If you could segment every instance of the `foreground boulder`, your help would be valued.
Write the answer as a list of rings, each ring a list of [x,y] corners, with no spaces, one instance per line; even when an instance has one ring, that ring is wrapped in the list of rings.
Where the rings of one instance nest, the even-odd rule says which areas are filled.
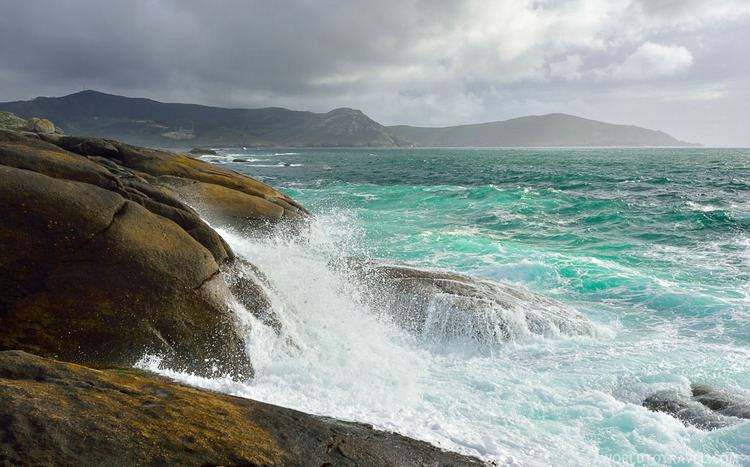
[[[750,402],[742,397],[711,386],[699,384],[692,384],[689,396],[673,390],[661,391],[650,396],[644,400],[643,405],[650,410],[667,413],[690,425],[706,430],[711,430],[731,426],[745,419],[750,419]]]
[[[342,266],[366,283],[371,291],[369,300],[375,303],[376,307],[391,316],[396,323],[413,333],[432,340],[470,339],[483,343],[497,343],[530,335],[554,336],[565,335],[590,335],[594,333],[594,327],[583,315],[559,302],[533,293],[520,286],[488,280],[483,280],[454,272],[420,268],[405,265],[349,259]]]
[[[337,421],[263,403],[184,387],[145,373],[129,370],[98,371],[71,364],[45,359],[22,352],[5,351],[0,356],[0,465],[202,465],[356,466],[477,466],[482,464],[476,459],[441,450],[428,444],[395,434],[378,431],[367,425]]]
[[[0,222],[0,290],[0,349],[19,349],[94,366],[111,365],[131,366],[146,353],[160,355],[168,366],[208,376],[223,374],[241,379],[253,376],[245,342],[236,330],[235,316],[227,305],[228,290],[223,270],[230,270],[235,259],[229,246],[171,186],[199,183],[230,192],[247,201],[247,213],[260,203],[267,203],[277,210],[268,220],[302,216],[306,212],[282,194],[253,179],[181,155],[144,149],[105,140],[28,134],[0,130],[0,200],[3,205]],[[252,278],[239,285],[232,279],[232,290],[250,289],[241,298],[249,312],[267,316],[267,303],[253,296]]]
[[[55,178],[27,170],[0,166],[0,198],[3,203],[0,242],[4,247],[0,254],[0,348],[26,350],[92,365],[132,365],[146,353],[162,355],[172,366],[208,375],[218,372],[242,378],[252,376],[252,371],[241,337],[235,332],[233,315],[225,304],[218,264],[210,252],[178,225],[115,193],[89,184]]]

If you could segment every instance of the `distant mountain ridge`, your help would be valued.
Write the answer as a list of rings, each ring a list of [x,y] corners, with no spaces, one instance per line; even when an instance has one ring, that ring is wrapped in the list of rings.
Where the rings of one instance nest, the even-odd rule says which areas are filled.
[[[231,109],[189,104],[164,103],[144,98],[131,98],[90,91],[84,91],[62,97],[41,97],[28,101],[0,103],[0,110],[6,110],[20,117],[43,116],[51,120],[69,134],[114,138],[136,144],[162,147],[209,146],[397,146],[408,144],[398,140],[381,125],[357,110],[344,108],[336,109],[324,114],[276,108],[246,109]]]
[[[557,113],[538,116],[527,116],[503,121],[437,128],[406,126],[404,125],[387,127],[390,132],[398,137],[413,142],[416,146],[431,147],[538,147],[579,146],[603,147],[620,146],[695,146],[695,144],[683,142],[661,131],[652,130],[630,125],[618,125]]]
[[[211,146],[314,147],[464,147],[543,146],[690,146],[662,132],[632,126],[614,125],[562,114],[526,117],[498,122],[440,128],[404,126],[383,126],[356,109],[340,108],[324,113],[291,110],[283,108],[235,109],[176,103],[163,103],[149,99],[124,97],[88,90],[61,97],[39,97],[33,100],[0,103],[0,111],[8,111],[22,118],[41,117],[49,119],[69,134],[86,135],[117,139],[140,145],[163,147]]]

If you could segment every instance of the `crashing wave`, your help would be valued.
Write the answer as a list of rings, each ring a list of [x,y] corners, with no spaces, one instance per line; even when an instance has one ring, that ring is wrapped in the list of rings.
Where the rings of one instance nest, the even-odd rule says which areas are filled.
[[[400,326],[413,334],[430,341],[448,341],[467,338],[484,344],[499,343],[534,335],[549,337],[584,335],[595,335],[595,328],[581,313],[559,302],[531,292],[519,285],[479,279],[459,273],[349,258],[340,264],[354,273],[364,285],[366,300]]]

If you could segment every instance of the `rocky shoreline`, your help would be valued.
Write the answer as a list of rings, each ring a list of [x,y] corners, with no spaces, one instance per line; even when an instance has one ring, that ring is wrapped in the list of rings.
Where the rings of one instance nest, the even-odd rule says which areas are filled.
[[[345,422],[189,387],[151,373],[132,369],[144,355],[158,355],[166,368],[206,377],[224,376],[243,382],[255,374],[247,334],[229,304],[232,299],[278,334],[281,324],[265,291],[272,287],[263,272],[235,253],[213,227],[230,227],[247,235],[264,235],[277,228],[293,234],[311,219],[310,213],[288,196],[257,180],[183,154],[137,147],[111,140],[63,135],[49,122],[4,118],[13,128],[0,129],[0,245],[0,413],[0,465],[163,465],[482,465],[482,461],[362,424]],[[563,304],[518,287],[455,273],[346,257],[330,264],[360,282],[366,299],[409,333],[435,339],[468,338],[489,346],[524,336],[595,335],[594,326],[581,314]],[[750,418],[750,407],[743,396],[696,384],[689,395],[667,391],[648,396],[642,403],[648,410],[664,412],[706,431],[729,426]]]
[[[3,204],[0,227],[0,289],[0,426],[0,463],[4,465],[158,465],[166,463],[201,465],[482,465],[479,460],[440,450],[434,446],[360,424],[342,422],[256,402],[188,388],[154,375],[129,369],[145,354],[160,355],[168,367],[208,377],[223,375],[240,380],[253,377],[252,361],[226,298],[231,295],[261,320],[269,320],[269,304],[256,277],[238,273],[239,261],[219,234],[203,220],[262,234],[267,227],[301,225],[310,214],[291,198],[256,180],[184,155],[132,146],[115,141],[62,135],[50,128],[0,130],[0,198]]]
[[[148,373],[127,369],[96,370],[77,365],[39,357],[19,351],[0,351],[0,462],[4,465],[197,465],[254,466],[267,465],[290,466],[479,466],[480,461],[454,453],[443,451],[426,443],[395,434],[374,430],[371,426],[309,415],[293,410],[247,399],[223,395],[180,385]]]

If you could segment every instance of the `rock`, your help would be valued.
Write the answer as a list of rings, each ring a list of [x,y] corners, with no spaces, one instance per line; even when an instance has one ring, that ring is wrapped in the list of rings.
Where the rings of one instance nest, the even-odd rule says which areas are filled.
[[[675,391],[661,391],[650,396],[644,400],[643,406],[654,412],[662,412],[667,413],[687,424],[706,430],[712,430],[733,425],[736,421],[717,413],[713,412],[709,409],[701,404]]]
[[[739,396],[705,385],[693,384],[691,388],[691,394],[687,395],[673,390],[660,391],[644,399],[643,406],[652,411],[667,413],[687,424],[706,430],[712,430],[729,426],[739,423],[743,419],[750,419],[750,404]]]
[[[34,117],[29,119],[27,123],[26,129],[33,132],[43,134],[54,134],[56,131],[55,125],[48,119]]]
[[[227,374],[237,378],[251,377],[253,371],[242,340],[235,330],[234,317],[225,304],[226,289],[217,264],[211,253],[178,225],[115,193],[87,183],[54,178],[27,170],[0,166],[0,199],[3,203],[3,218],[0,224],[0,287],[4,292],[0,297],[0,348],[25,350],[91,365],[132,365],[146,353],[162,355],[169,366],[206,375]]]
[[[390,315],[395,322],[412,333],[429,339],[444,340],[469,338],[486,344],[516,339],[529,334],[548,336],[571,335],[590,335],[594,333],[594,327],[583,315],[559,302],[531,292],[520,286],[477,278],[453,272],[418,268],[405,265],[349,259],[343,266],[366,283],[370,292],[369,299],[377,308]]]
[[[194,197],[195,190],[190,183],[183,183],[185,180],[215,185],[244,194],[257,199],[256,204],[260,206],[266,206],[262,201],[266,201],[283,209],[282,219],[296,219],[308,215],[308,211],[289,197],[267,185],[228,169],[180,154],[132,146],[117,142],[93,138],[63,137],[56,144],[69,151],[86,156],[99,156],[115,162],[119,165],[134,171],[150,175],[159,179],[182,195],[188,201]],[[279,220],[275,215],[265,217],[270,223]],[[264,211],[257,211],[253,219],[265,216]],[[205,202],[214,206],[219,205],[207,199]],[[182,179],[183,182],[175,183],[175,179]]]
[[[0,129],[6,130],[17,131],[21,131],[25,129],[27,124],[26,120],[23,119],[10,112],[1,111],[0,114]]]
[[[114,189],[119,185],[116,177],[108,168],[77,154],[65,151],[55,145],[45,141],[28,137],[22,134],[7,132],[0,132],[0,164],[7,166],[33,171],[53,177],[92,184],[110,190]]]
[[[273,308],[268,292],[272,287],[266,276],[256,266],[241,258],[237,257],[232,261],[225,264],[223,268],[228,286],[234,298],[248,311],[264,324],[273,329],[278,335],[281,331],[281,321]]]
[[[178,199],[178,194],[166,188],[150,182],[132,171],[106,159],[94,157],[89,158],[66,151],[51,143],[16,133],[0,131],[0,164],[33,171],[52,177],[88,183],[116,192],[126,198],[139,203],[154,213],[170,219],[182,227],[200,243],[210,250],[218,263],[220,263],[232,255],[228,247],[218,234],[214,231],[189,207]]]
[[[210,155],[215,156],[219,154],[216,151],[209,148],[194,148],[189,151],[189,154],[198,155]]]
[[[699,384],[692,384],[691,389],[692,395],[695,400],[712,410],[723,415],[744,419],[750,419],[750,400],[737,394],[733,394],[707,385]]]
[[[302,217],[296,210],[290,210],[286,212],[284,207],[277,203],[272,202],[262,197],[254,196],[216,184],[175,177],[160,177],[159,181],[182,194],[183,198],[211,223],[218,226],[229,225],[241,229],[249,227],[255,230],[275,224],[283,219],[290,220],[298,220]]]
[[[141,371],[115,369],[100,371],[47,359],[16,351],[0,351],[0,465],[174,465],[385,466],[481,466],[480,460],[453,453],[396,434],[379,431],[367,425],[333,420],[259,402],[181,386]]]
[[[184,200],[198,205],[209,219],[231,219],[249,225],[301,218],[306,211],[283,194],[266,185],[231,171],[223,171],[183,155],[128,146],[112,141],[0,130],[0,200],[3,206],[0,228],[0,285],[4,292],[0,298],[0,349],[20,349],[90,365],[132,365],[145,354],[159,354],[167,366],[204,375],[226,374],[237,379],[252,377],[252,367],[234,315],[229,309],[227,280],[248,311],[270,325],[278,326],[256,276],[231,278],[221,269],[235,260],[229,246]]]
[[[181,178],[162,173],[179,170],[169,168],[173,157],[181,164],[183,156],[157,152],[157,161],[148,161],[148,151],[130,147],[118,148],[118,143],[92,139],[70,139],[0,130],[0,200],[3,204],[0,221],[0,285],[4,292],[0,298],[0,348],[15,348],[95,366],[108,365],[131,365],[146,353],[162,355],[166,365],[204,375],[226,374],[239,379],[252,376],[252,367],[245,351],[245,342],[236,330],[236,318],[227,306],[227,279],[236,293],[245,289],[243,305],[252,313],[270,323],[272,314],[262,296],[251,299],[250,294],[262,289],[251,285],[259,277],[232,280],[220,269],[235,259],[227,243],[168,185],[159,181],[165,176],[174,187]],[[267,219],[281,217],[286,208],[262,198],[206,182],[194,182],[213,187],[226,197],[229,209],[240,211],[245,200],[249,210],[272,209]],[[272,193],[272,189],[253,180],[246,183]],[[130,159],[141,160],[131,168],[119,162]],[[60,146],[81,150],[82,154],[68,151]],[[137,169],[145,167],[157,176]],[[244,176],[231,172],[239,181]],[[199,165],[197,171],[211,169]]]

